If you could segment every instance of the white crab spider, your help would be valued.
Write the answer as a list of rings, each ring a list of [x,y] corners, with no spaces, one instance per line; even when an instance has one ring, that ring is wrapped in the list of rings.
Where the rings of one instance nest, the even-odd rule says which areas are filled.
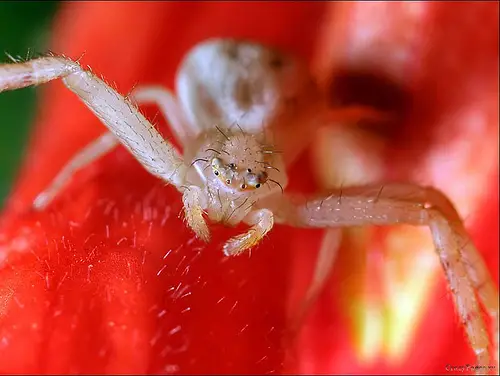
[[[435,189],[408,184],[357,186],[335,190],[326,195],[308,198],[283,192],[287,185],[286,167],[306,144],[313,129],[323,124],[322,103],[304,66],[285,54],[260,45],[241,41],[215,39],[200,44],[190,51],[180,66],[176,84],[177,98],[166,89],[155,87],[137,89],[132,96],[139,103],[154,102],[162,109],[183,149],[183,155],[152,126],[132,103],[90,72],[82,69],[78,63],[63,57],[48,56],[24,62],[0,65],[0,92],[43,83],[60,78],[100,119],[109,130],[72,159],[48,188],[37,197],[34,204],[37,209],[45,208],[76,170],[98,158],[120,143],[151,173],[176,187],[181,192],[187,223],[202,240],[209,241],[209,233],[204,214],[212,221],[234,225],[243,221],[252,227],[247,232],[228,240],[224,247],[225,255],[236,255],[256,245],[273,228],[274,222],[298,227],[323,227],[408,224],[429,226],[459,314],[479,365],[489,366],[491,346],[485,324],[481,316],[477,296],[492,319],[494,328],[493,350],[498,349],[498,294],[497,289],[480,255],[470,240],[454,207],[444,195]],[[330,267],[334,242],[320,253],[315,279],[310,291],[318,291]]]

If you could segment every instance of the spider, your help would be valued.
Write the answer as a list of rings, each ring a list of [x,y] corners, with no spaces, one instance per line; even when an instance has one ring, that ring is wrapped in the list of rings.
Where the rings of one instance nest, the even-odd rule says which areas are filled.
[[[324,194],[306,196],[285,192],[288,180],[286,169],[311,139],[311,130],[323,125],[326,120],[322,115],[326,106],[305,65],[283,52],[253,42],[227,39],[213,39],[200,43],[187,53],[176,76],[176,95],[161,87],[150,86],[135,89],[130,98],[124,97],[77,62],[62,56],[52,55],[0,65],[0,91],[17,89],[60,79],[102,122],[109,130],[87,146],[68,162],[47,189],[35,198],[34,207],[40,211],[49,204],[75,172],[121,144],[153,175],[174,186],[181,193],[186,223],[200,239],[209,242],[210,235],[206,220],[233,226],[243,222],[250,226],[248,231],[229,239],[223,246],[223,252],[229,256],[238,255],[259,243],[276,223],[295,227],[324,228],[345,226],[406,224],[429,227],[460,318],[479,365],[486,366],[490,364],[490,352],[498,349],[498,291],[480,255],[471,241],[455,208],[443,193],[431,187],[423,187],[412,184],[378,184],[343,187]],[[154,126],[138,111],[136,103],[156,103],[169,122],[175,138],[182,147],[182,153],[171,143],[163,138]],[[335,245],[331,244],[318,258],[315,276],[324,275],[330,267]],[[493,321],[494,335],[492,346],[479,307],[480,301]],[[313,282],[308,294],[309,301],[325,279],[318,276]]]

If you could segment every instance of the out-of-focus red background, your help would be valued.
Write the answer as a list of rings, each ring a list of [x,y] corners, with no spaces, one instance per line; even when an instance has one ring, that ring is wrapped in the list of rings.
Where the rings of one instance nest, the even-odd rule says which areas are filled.
[[[278,226],[250,256],[226,259],[220,250],[224,240],[242,229],[213,228],[214,238],[208,246],[195,239],[179,217],[181,203],[177,192],[149,175],[121,147],[77,174],[58,200],[44,213],[29,212],[30,203],[73,154],[103,131],[102,124],[60,83],[46,84],[29,152],[3,216],[0,234],[0,371],[7,373],[295,373],[447,373],[454,367],[474,364],[473,354],[467,344],[427,233],[411,228],[345,230],[345,241],[327,288],[311,312],[293,352],[285,339],[286,321],[309,282],[323,231],[294,229]],[[280,47],[306,60],[333,109],[348,104],[365,104],[392,114],[395,121],[379,125],[332,124],[332,131],[319,139],[290,171],[296,189],[323,189],[342,181],[360,179],[351,172],[370,173],[366,180],[411,180],[436,186],[451,196],[498,283],[498,3],[354,3],[300,2],[182,3],[178,2],[110,3],[75,2],[63,5],[53,31],[52,50],[77,59],[85,51],[82,61],[126,93],[136,84],[160,84],[171,88],[179,61],[189,48],[208,37],[242,37]],[[143,108],[150,120],[156,116],[155,108]],[[169,134],[163,119],[156,118],[158,124]]]

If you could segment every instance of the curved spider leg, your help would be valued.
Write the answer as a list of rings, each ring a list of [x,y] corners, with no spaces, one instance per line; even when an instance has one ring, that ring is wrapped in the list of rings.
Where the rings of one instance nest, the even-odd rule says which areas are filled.
[[[117,146],[119,142],[112,132],[106,132],[97,139],[93,141],[80,151],[67,162],[62,169],[56,176],[45,190],[38,194],[33,203],[34,208],[37,210],[43,210],[58,194],[62,190],[66,184],[77,171],[103,156]]]
[[[333,228],[326,230],[322,240],[316,261],[311,282],[305,295],[302,299],[298,308],[293,314],[289,328],[292,341],[298,333],[308,314],[311,308],[322,292],[326,282],[330,276],[338,254],[342,239],[342,232],[338,229]]]
[[[182,145],[186,145],[189,141],[194,139],[201,130],[192,125],[185,116],[181,105],[178,101],[173,93],[169,90],[160,86],[142,86],[134,89],[131,94],[132,99],[139,105],[152,103],[151,104],[158,106],[162,115],[166,118],[172,130],[177,141]]]
[[[287,167],[294,163],[301,154],[305,151],[307,147],[314,144],[315,138],[319,134],[321,128],[327,128],[336,127],[336,124],[351,124],[363,122],[376,123],[385,123],[393,120],[391,114],[374,109],[368,106],[360,105],[348,105],[344,107],[332,109],[325,105],[324,106],[319,98],[316,104],[309,106],[304,104],[294,119],[278,123],[273,130],[269,131],[278,143],[279,148],[283,150],[283,155],[284,161]],[[311,93],[309,100],[316,97]]]
[[[496,354],[498,350],[498,317],[499,303],[498,290],[484,262],[480,261],[481,257],[469,238],[461,220],[452,204],[445,195],[435,189],[422,187],[411,184],[394,184],[382,186],[371,185],[345,188],[335,191],[326,198],[307,198],[296,196],[285,196],[268,202],[266,206],[274,212],[277,222],[292,225],[296,227],[314,227],[319,228],[345,226],[406,224],[429,227],[452,293],[457,311],[465,330],[470,344],[475,353],[479,365],[485,367],[490,365],[490,351]],[[480,311],[477,296],[492,320],[494,338],[491,345],[483,318]]]

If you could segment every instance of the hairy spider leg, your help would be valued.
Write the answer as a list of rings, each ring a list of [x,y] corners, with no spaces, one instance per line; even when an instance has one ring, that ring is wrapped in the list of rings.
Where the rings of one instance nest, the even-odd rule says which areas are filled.
[[[433,188],[422,187],[412,184],[392,184],[390,185],[370,185],[344,188],[334,191],[327,197],[307,199],[299,196],[285,195],[267,204],[275,215],[277,223],[288,224],[297,227],[313,227],[320,228],[346,226],[379,225],[388,225],[405,224],[429,227],[438,255],[447,278],[457,311],[466,332],[470,344],[475,353],[479,365],[486,367],[490,365],[490,350],[498,363],[499,298],[498,290],[482,258],[469,237],[458,214],[453,205],[444,194]],[[487,329],[479,308],[477,296],[490,317],[493,328],[493,339],[491,347]]]

